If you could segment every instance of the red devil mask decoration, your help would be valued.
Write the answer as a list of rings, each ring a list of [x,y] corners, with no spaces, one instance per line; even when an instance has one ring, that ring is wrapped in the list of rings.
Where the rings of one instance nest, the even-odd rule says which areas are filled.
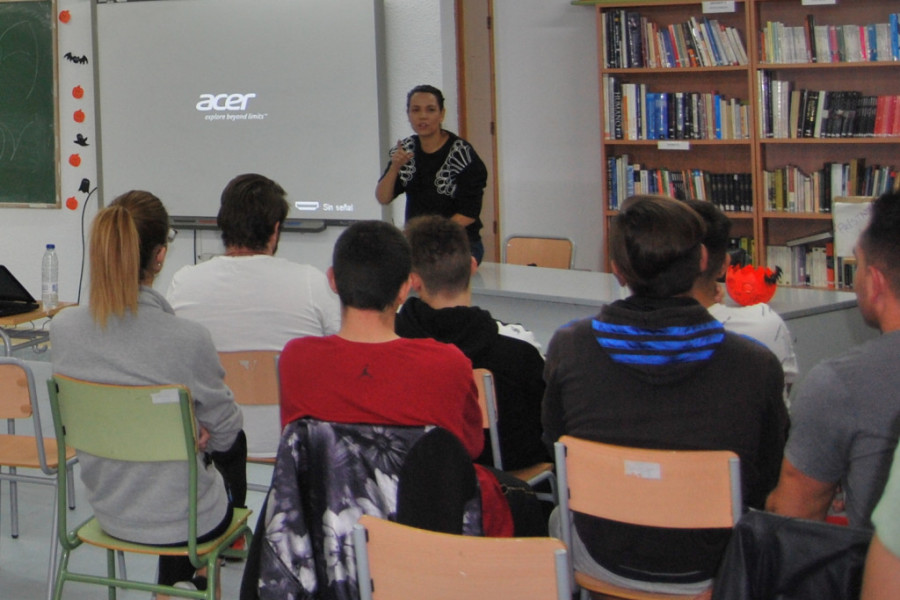
[[[781,267],[776,267],[774,271],[765,267],[755,267],[748,265],[741,267],[737,265],[733,265],[728,268],[726,275],[726,288],[731,298],[740,305],[745,306],[767,302],[774,296],[776,289],[776,284],[782,273]]]

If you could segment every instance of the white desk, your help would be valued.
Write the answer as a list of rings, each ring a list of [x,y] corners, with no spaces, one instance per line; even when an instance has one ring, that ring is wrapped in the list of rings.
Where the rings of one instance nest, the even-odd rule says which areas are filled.
[[[0,341],[4,347],[1,356],[11,356],[14,351],[30,348],[34,348],[35,352],[43,352],[47,349],[46,344],[49,340],[49,331],[44,327],[35,327],[34,323],[43,319],[50,318],[63,308],[73,305],[73,303],[61,303],[55,308],[45,312],[39,302],[39,308],[33,311],[5,317],[0,317]],[[21,327],[27,324],[32,326],[27,328]]]
[[[596,315],[602,305],[629,296],[628,289],[620,286],[612,274],[605,273],[520,266],[485,262],[481,265],[472,282],[474,304],[486,309],[502,321],[520,323],[532,331],[545,349],[555,330],[572,320]],[[856,307],[856,296],[851,292],[790,288],[779,288],[769,305],[783,317],[791,331],[799,363],[801,379],[810,368],[825,358],[839,354],[848,348],[879,334],[865,325]]]

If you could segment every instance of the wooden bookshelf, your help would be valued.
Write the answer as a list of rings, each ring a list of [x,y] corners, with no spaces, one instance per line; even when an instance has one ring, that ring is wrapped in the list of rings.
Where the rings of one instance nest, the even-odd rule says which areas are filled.
[[[870,167],[900,167],[900,135],[825,137],[838,131],[827,131],[823,123],[820,137],[773,137],[764,120],[764,104],[768,113],[786,114],[791,102],[770,102],[763,96],[762,75],[806,101],[800,90],[827,92],[829,103],[840,92],[857,92],[863,96],[897,96],[900,104],[900,61],[895,59],[859,62],[802,62],[776,63],[764,59],[767,50],[776,49],[774,32],[788,30],[788,37],[776,40],[785,45],[802,27],[808,40],[815,37],[814,25],[821,35],[852,34],[851,25],[866,26],[861,43],[878,41],[874,24],[889,23],[891,13],[900,13],[900,5],[894,0],[837,0],[832,4],[803,5],[801,0],[751,0],[720,2],[657,0],[641,1],[575,0],[572,4],[594,7],[596,18],[601,110],[601,166],[608,177],[604,198],[604,236],[617,208],[617,201],[632,180],[636,191],[657,192],[641,189],[642,181],[633,176],[634,164],[642,169],[726,174],[747,173],[753,204],[747,212],[726,211],[733,220],[733,236],[754,239],[754,263],[765,263],[768,245],[784,245],[789,241],[830,230],[832,222],[822,191],[824,178],[832,171],[831,163],[847,165],[837,183],[846,178],[852,158],[859,180]],[[739,139],[704,138],[698,139],[647,139],[645,134],[617,135],[615,109],[626,85],[644,94],[718,94],[746,105],[749,115],[746,137]],[[629,53],[628,35],[639,21],[644,44],[652,31],[679,31],[690,36],[691,25],[713,22],[730,29],[740,37],[747,59],[744,64],[674,66],[648,65],[651,54],[641,48],[642,58],[637,60],[633,49],[629,60],[616,53]],[[817,201],[808,200],[803,204],[784,204],[784,210],[774,209],[774,173],[780,171],[808,192],[816,191]],[[859,184],[854,189],[844,188],[831,196],[863,194]],[[622,120],[635,111],[635,105],[621,101]],[[786,56],[802,61],[801,47],[794,45]],[[819,212],[791,212],[807,204],[819,208]],[[649,122],[654,125],[660,118],[650,114]],[[692,195],[686,188],[676,195]],[[613,32],[621,37],[611,41]]]

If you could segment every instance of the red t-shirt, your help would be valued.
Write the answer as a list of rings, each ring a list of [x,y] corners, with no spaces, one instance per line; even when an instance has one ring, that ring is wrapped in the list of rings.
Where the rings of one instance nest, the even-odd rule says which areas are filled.
[[[455,346],[430,339],[398,339],[383,343],[368,343],[348,341],[338,336],[296,338],[287,343],[279,359],[282,426],[299,418],[308,417],[332,422],[395,425],[437,425],[455,434],[473,459],[480,455],[484,441],[482,419],[470,361]],[[495,477],[488,471],[476,468],[482,488],[485,535],[512,535],[512,523],[509,510]]]

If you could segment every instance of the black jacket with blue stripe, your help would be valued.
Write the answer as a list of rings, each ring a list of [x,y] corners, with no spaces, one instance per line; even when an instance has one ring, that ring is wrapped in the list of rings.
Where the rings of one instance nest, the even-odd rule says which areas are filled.
[[[729,332],[692,298],[648,299],[633,296],[605,306],[596,317],[570,323],[556,332],[548,347],[545,370],[546,389],[542,411],[545,444],[552,445],[562,434],[626,446],[667,449],[729,449],[740,456],[745,506],[761,508],[769,491],[777,484],[789,419],[782,399],[783,375],[779,361],[766,347],[746,337]],[[712,576],[729,533],[725,531],[664,530],[633,526],[576,515],[576,528],[595,561],[610,570],[630,578],[654,581],[685,582],[700,581]]]

